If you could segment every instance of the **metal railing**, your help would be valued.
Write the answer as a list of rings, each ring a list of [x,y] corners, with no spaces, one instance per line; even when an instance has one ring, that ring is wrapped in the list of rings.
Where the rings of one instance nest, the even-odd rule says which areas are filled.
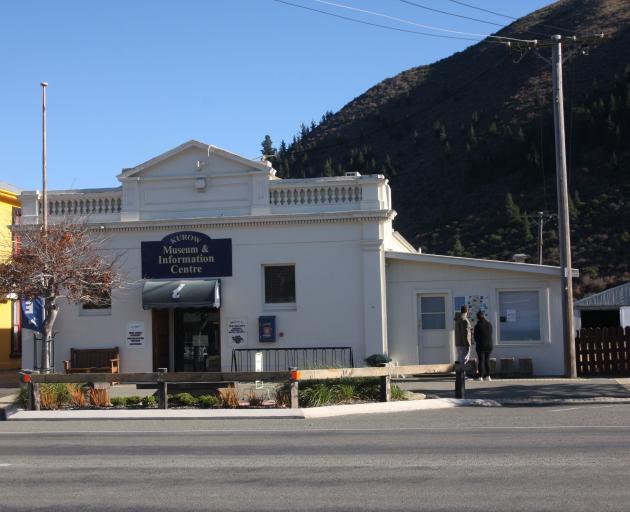
[[[354,360],[352,347],[303,347],[301,348],[283,348],[233,349],[231,371],[244,371],[248,372],[256,370],[256,353],[262,353],[262,364],[261,371],[285,371],[288,367],[311,368],[331,368],[354,367]]]

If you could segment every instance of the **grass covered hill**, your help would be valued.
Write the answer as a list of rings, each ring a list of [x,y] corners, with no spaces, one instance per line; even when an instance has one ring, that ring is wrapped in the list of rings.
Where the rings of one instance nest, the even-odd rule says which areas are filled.
[[[550,65],[536,55],[537,51],[481,43],[430,65],[413,68],[380,82],[335,113],[326,112],[318,124],[304,125],[290,144],[282,143],[273,163],[283,177],[313,177],[353,171],[385,174],[390,180],[398,216],[396,228],[415,245],[428,252],[507,260],[515,253],[526,253],[534,263],[537,255],[535,212],[556,213],[554,141]],[[571,53],[564,66],[565,104],[574,261],[584,274],[576,294],[597,290],[618,281],[630,279],[630,2],[626,0],[562,0],[519,20],[497,34],[548,42],[552,33],[585,38],[602,31],[607,37],[586,47],[568,43],[564,53]],[[558,263],[556,223],[550,218],[544,228],[544,263]],[[540,55],[550,58],[550,49],[541,47]]]

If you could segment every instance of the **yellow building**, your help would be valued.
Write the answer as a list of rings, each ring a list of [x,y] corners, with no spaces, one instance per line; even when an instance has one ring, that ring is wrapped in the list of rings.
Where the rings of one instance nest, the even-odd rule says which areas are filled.
[[[18,303],[14,301],[0,301],[0,369],[6,369],[21,368],[21,335],[19,327],[19,314]],[[10,254],[12,237],[9,226],[15,222],[19,211],[19,197],[20,190],[15,187],[4,182],[0,181],[0,258],[6,258]]]

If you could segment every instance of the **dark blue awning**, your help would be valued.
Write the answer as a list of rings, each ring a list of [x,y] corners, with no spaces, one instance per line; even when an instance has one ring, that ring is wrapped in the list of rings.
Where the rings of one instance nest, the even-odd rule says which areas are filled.
[[[208,279],[190,279],[188,280],[146,280],[144,284],[142,296],[143,304],[143,309],[160,308],[191,308],[200,307],[220,308],[220,280]]]

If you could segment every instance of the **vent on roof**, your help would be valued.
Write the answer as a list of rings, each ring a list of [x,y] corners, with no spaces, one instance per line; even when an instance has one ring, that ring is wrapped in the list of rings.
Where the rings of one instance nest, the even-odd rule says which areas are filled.
[[[345,172],[345,176],[350,177],[360,177],[361,175],[361,173],[355,171],[351,171],[349,172]]]

